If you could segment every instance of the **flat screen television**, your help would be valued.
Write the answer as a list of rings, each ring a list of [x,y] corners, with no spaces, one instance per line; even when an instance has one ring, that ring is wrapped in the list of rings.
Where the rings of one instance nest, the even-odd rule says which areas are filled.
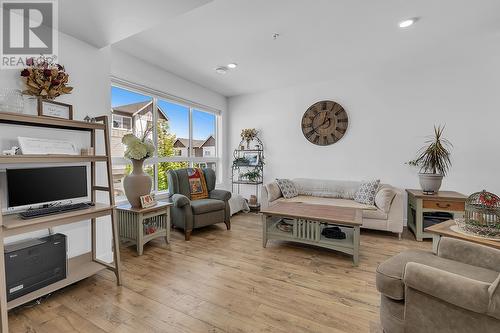
[[[7,200],[9,208],[47,203],[57,201],[87,197],[88,192],[87,183],[87,173],[86,166],[64,166],[60,167],[53,167],[18,169],[6,169],[7,189]]]

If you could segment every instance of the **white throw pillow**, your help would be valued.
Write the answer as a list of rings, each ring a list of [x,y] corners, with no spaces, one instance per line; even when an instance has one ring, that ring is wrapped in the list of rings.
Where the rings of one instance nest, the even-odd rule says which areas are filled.
[[[380,183],[380,180],[374,180],[372,181],[363,181],[354,196],[354,201],[365,204],[370,205],[374,205],[375,201],[375,197]]]
[[[375,199],[375,205],[381,210],[385,213],[388,213],[393,200],[396,194],[394,190],[392,188],[388,187],[381,187],[376,194]]]
[[[276,200],[280,198],[282,195],[281,191],[277,183],[272,183],[265,185],[268,193],[268,201],[271,202]]]
[[[279,187],[284,198],[288,199],[291,198],[298,196],[298,191],[294,184],[291,180],[287,179],[276,179],[276,181]]]

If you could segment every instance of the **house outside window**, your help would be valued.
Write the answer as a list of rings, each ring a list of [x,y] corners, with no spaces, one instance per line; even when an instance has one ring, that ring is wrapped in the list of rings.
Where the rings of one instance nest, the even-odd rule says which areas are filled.
[[[219,115],[217,111],[205,110],[197,106],[192,106],[189,102],[183,103],[167,99],[146,91],[112,86],[111,91],[113,128],[111,138],[114,184],[116,197],[124,197],[123,179],[131,170],[130,162],[123,157],[125,148],[121,142],[123,135],[131,132],[140,137],[144,135],[155,143],[156,151],[154,157],[148,159],[145,164],[145,170],[154,180],[153,191],[160,192],[168,190],[168,180],[166,174],[168,170],[189,167],[211,168],[217,171],[219,160],[217,145],[217,127]]]
[[[117,114],[113,114],[112,119],[113,128],[116,129],[120,129],[129,131],[132,130],[132,118],[130,117]]]

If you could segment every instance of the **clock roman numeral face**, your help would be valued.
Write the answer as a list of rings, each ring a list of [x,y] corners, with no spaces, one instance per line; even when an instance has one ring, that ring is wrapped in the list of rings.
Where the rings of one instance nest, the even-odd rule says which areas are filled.
[[[301,124],[303,133],[307,140],[317,145],[330,145],[340,140],[346,132],[348,127],[348,117],[346,112],[341,105],[333,101],[321,101],[314,104],[306,110],[303,116]]]

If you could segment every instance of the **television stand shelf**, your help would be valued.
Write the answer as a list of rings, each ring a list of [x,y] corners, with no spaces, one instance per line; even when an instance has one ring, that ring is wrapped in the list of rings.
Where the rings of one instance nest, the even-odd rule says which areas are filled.
[[[8,310],[12,309],[25,303],[33,300],[52,292],[91,276],[107,268],[102,265],[93,261],[91,253],[87,253],[68,260],[68,274],[66,278],[62,280],[27,294],[8,302],[7,305]]]
[[[82,210],[73,211],[26,220],[22,219],[16,215],[0,215],[0,254],[2,254],[0,261],[0,325],[2,333],[8,333],[8,310],[16,307],[91,276],[105,269],[112,270],[116,274],[117,285],[121,285],[118,229],[115,214],[115,206],[112,176],[111,155],[108,120],[106,116],[97,117],[95,122],[87,122],[11,113],[0,113],[0,124],[8,124],[37,127],[52,128],[90,132],[90,145],[95,151],[97,131],[102,131],[104,135],[105,155],[86,156],[74,155],[26,155],[0,156],[0,165],[19,165],[59,163],[90,163],[91,170],[91,201],[95,203],[95,206]],[[90,221],[91,227],[91,252],[69,259],[67,269],[67,278],[7,302],[4,251],[4,238],[73,223],[80,221]],[[112,225],[113,247],[113,263],[107,263],[99,260],[96,256],[97,217],[110,216]],[[97,186],[96,181],[96,163],[106,163],[107,182],[106,186]],[[109,203],[96,203],[96,196],[99,191],[108,193]],[[2,191],[0,191],[0,202]]]

